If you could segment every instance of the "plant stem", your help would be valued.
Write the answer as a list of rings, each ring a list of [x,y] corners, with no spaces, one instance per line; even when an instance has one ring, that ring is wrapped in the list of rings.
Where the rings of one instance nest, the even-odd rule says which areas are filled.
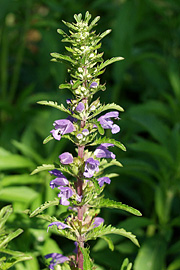
[[[83,255],[81,251],[80,247],[82,248],[84,247],[84,243],[82,240],[79,242],[77,258],[78,268],[83,270]],[[83,182],[83,176],[81,172],[80,173],[77,182],[77,194],[80,196],[84,195],[83,194],[83,188],[82,190]],[[84,208],[83,206],[79,206],[78,209],[78,217],[79,221],[83,221]],[[86,146],[78,146],[78,156],[83,159],[84,153],[84,147]],[[82,129],[85,125],[85,121],[82,120],[81,123],[81,127]],[[80,237],[81,239],[81,236]]]

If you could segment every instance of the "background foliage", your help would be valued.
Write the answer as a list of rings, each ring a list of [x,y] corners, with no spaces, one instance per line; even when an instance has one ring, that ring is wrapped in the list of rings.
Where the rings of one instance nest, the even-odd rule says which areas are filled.
[[[87,10],[94,16],[100,15],[101,19],[96,32],[101,32],[110,28],[114,31],[105,38],[102,49],[105,53],[105,60],[114,56],[123,56],[126,60],[115,64],[105,72],[101,79],[107,84],[107,89],[100,98],[105,102],[115,102],[125,108],[121,121],[120,141],[127,146],[127,152],[123,153],[116,151],[117,158],[125,166],[115,171],[119,174],[105,190],[110,198],[121,201],[138,209],[143,213],[143,217],[138,218],[115,210],[103,210],[102,215],[105,219],[106,224],[111,223],[119,228],[123,227],[137,235],[141,246],[139,249],[125,239],[115,236],[111,237],[116,247],[114,251],[109,250],[106,244],[101,240],[96,243],[91,241],[92,250],[91,254],[98,266],[99,270],[109,269],[114,270],[119,270],[124,258],[128,257],[130,261],[134,263],[133,270],[180,270],[180,245],[179,236],[180,218],[179,214],[180,202],[180,78],[179,74],[180,42],[180,2],[175,0],[93,0],[89,1],[59,0],[0,0],[0,124],[1,128],[0,141],[0,208],[9,204],[13,205],[14,212],[8,220],[8,227],[12,229],[22,228],[24,232],[10,243],[10,248],[31,254],[33,260],[18,263],[12,269],[18,270],[41,269],[47,269],[43,260],[43,255],[52,252],[71,252],[74,248],[68,241],[57,236],[55,232],[51,234],[46,232],[47,224],[35,218],[31,219],[21,212],[28,208],[32,210],[38,207],[43,202],[54,198],[54,191],[49,188],[50,177],[46,172],[33,176],[28,175],[36,166],[45,163],[50,163],[63,151],[68,150],[66,139],[59,143],[54,141],[42,146],[43,139],[49,134],[54,120],[63,118],[64,114],[53,109],[36,105],[37,100],[47,99],[65,103],[66,98],[71,98],[69,91],[58,89],[58,85],[68,80],[65,65],[50,62],[50,52],[65,52],[56,29],[63,26],[60,20],[72,21],[74,13],[83,13]],[[63,212],[63,205],[58,209],[54,206],[48,209],[48,214],[52,214],[56,211]]]

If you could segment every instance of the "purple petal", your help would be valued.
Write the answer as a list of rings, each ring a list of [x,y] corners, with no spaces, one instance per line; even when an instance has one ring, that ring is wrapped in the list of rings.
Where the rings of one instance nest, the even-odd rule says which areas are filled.
[[[94,153],[94,155],[98,158],[110,158],[115,159],[116,156],[111,152],[108,150],[107,151],[108,146],[115,146],[112,144],[108,143],[104,143],[97,147]]]
[[[51,130],[50,133],[52,133],[53,137],[57,140],[60,140],[62,135],[73,132],[75,129],[75,128],[72,122],[68,119],[59,119],[61,120],[56,120],[53,125],[55,126],[55,129]]]
[[[79,103],[76,108],[76,111],[79,112],[80,112],[84,111],[85,107],[84,103],[83,102],[79,102]]]
[[[89,130],[87,129],[83,129],[82,132],[83,135],[86,136],[89,134]]]
[[[112,134],[115,134],[119,132],[120,131],[120,127],[118,125],[114,124],[112,127],[111,132],[112,130]]]
[[[65,179],[65,177],[62,173],[62,172],[56,169],[49,171],[49,173],[54,175],[58,177],[62,177],[62,175]]]
[[[96,217],[95,219],[94,217],[94,222],[93,223],[95,229],[97,227],[100,226],[100,223],[101,225],[104,221],[104,219],[100,217]]]
[[[100,123],[103,128],[106,129],[111,129],[111,132],[114,134],[119,132],[120,130],[119,126],[113,123],[114,122],[110,119],[112,118],[119,119],[119,112],[117,111],[111,111],[113,112],[109,112],[102,116],[97,119]]]
[[[98,160],[94,160],[93,158],[88,158],[85,163],[85,170],[83,174],[85,177],[90,178],[94,175],[94,173],[99,171],[99,164],[100,164]]]
[[[64,165],[73,163],[73,158],[72,154],[68,152],[66,152],[62,153],[60,156],[59,154],[60,161],[63,165],[64,163]]]
[[[49,224],[48,227],[47,231],[50,229],[48,228],[54,226],[54,225],[58,227],[58,229],[63,229],[70,228],[70,226],[68,226],[68,225],[61,222],[53,222]]]
[[[64,262],[69,260],[69,258],[65,256],[61,255],[63,254],[55,253],[51,253],[44,256],[46,259],[52,258],[52,260],[50,262],[49,268],[53,270],[54,270],[54,268],[57,264],[61,264],[64,263]]]
[[[92,82],[90,86],[90,88],[98,87],[96,86],[98,85],[97,82]]]
[[[64,205],[68,205],[70,204],[68,200],[74,193],[71,188],[67,187],[58,187],[59,190],[60,188],[60,193],[58,194],[58,198],[59,197],[61,198],[60,203],[60,204]]]
[[[60,186],[65,186],[69,184],[69,182],[65,177],[63,178],[56,178],[50,182],[50,187],[53,189]]]
[[[104,183],[110,184],[111,182],[111,180],[107,177],[102,177],[96,180],[98,181],[100,187],[101,187],[105,184]]]

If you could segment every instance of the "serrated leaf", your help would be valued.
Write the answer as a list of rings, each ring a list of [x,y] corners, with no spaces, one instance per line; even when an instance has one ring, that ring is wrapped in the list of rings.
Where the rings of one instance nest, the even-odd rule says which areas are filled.
[[[117,61],[123,60],[125,58],[121,57],[114,57],[110,59],[105,61],[105,62],[100,64],[100,66],[96,69],[101,70],[105,68],[105,67]]]
[[[31,175],[33,175],[39,172],[46,170],[51,170],[55,169],[55,165],[53,164],[42,164],[42,165],[37,167],[36,169],[31,172]]]
[[[54,230],[60,235],[73,241],[77,241],[77,237],[68,229],[58,229],[57,226],[54,226],[53,230]]]
[[[55,138],[51,135],[47,136],[43,141],[43,144],[45,144],[54,139]]]
[[[101,138],[96,139],[93,143],[89,144],[91,146],[98,145],[104,143],[111,143],[113,144],[124,151],[126,151],[126,149],[124,145],[118,141],[115,140],[110,138],[105,137],[103,138],[99,137]]]
[[[124,110],[122,107],[114,103],[109,103],[111,104],[102,105],[87,119],[89,119],[93,118],[97,115],[103,112],[104,111],[109,110],[113,110],[111,109],[116,110],[123,112]]]
[[[16,230],[16,231],[9,233],[6,237],[0,244],[0,248],[1,248],[9,243],[11,240],[15,238],[23,232],[23,230],[19,228],[19,229]]]
[[[101,198],[97,207],[113,208],[120,209],[135,215],[138,216],[142,216],[142,214],[136,209],[120,202],[118,202],[111,200],[107,198]]]
[[[114,227],[110,226],[112,225],[107,226],[103,226],[103,228],[101,225],[96,228],[90,231],[86,236],[86,240],[90,240],[95,239],[102,236],[109,234],[115,234],[123,236],[129,239],[136,245],[139,247],[139,245],[138,240],[137,240],[135,235],[134,235],[130,232],[125,231],[127,230],[122,229],[118,229]]]
[[[64,55],[57,53],[51,53],[50,55],[56,59],[58,59],[62,60],[67,61],[73,64],[77,64],[76,63],[73,59],[70,59],[72,58],[66,55]]]
[[[108,245],[110,250],[113,251],[114,249],[114,245],[112,241],[109,237],[105,236],[101,236],[100,238],[106,241]]]
[[[69,110],[65,108],[63,104],[59,105],[58,106],[57,102],[51,101],[38,101],[37,103],[41,105],[45,105],[50,106],[62,111],[67,113],[71,115],[72,114]]]
[[[50,207],[50,206],[59,205],[59,201],[56,197],[54,201],[50,201],[46,202],[39,207],[30,214],[30,217],[33,217],[39,214],[45,210],[46,209]]]

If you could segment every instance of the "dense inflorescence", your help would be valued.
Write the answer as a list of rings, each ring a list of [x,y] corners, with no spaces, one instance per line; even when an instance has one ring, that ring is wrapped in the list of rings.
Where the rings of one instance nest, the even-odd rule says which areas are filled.
[[[122,57],[115,57],[105,62],[102,57],[104,53],[99,53],[98,50],[101,46],[100,40],[111,32],[108,30],[101,34],[97,34],[92,30],[99,19],[99,16],[90,22],[91,16],[87,11],[83,21],[82,14],[74,15],[76,23],[68,23],[63,21],[69,29],[69,35],[58,28],[58,33],[63,36],[62,42],[66,42],[71,45],[65,47],[69,55],[64,55],[57,53],[52,53],[52,61],[59,62],[64,62],[68,64],[68,71],[71,77],[69,82],[59,86],[60,89],[70,89],[73,98],[66,100],[67,108],[52,101],[41,101],[37,103],[41,104],[51,106],[67,113],[67,118],[54,121],[54,127],[50,132],[51,134],[43,141],[46,143],[53,139],[59,141],[63,138],[70,140],[74,145],[77,150],[77,156],[75,157],[69,152],[64,152],[59,155],[59,165],[55,164],[45,165],[38,167],[33,173],[43,170],[48,170],[51,175],[55,177],[50,183],[50,188],[59,190],[58,196],[60,200],[55,199],[55,201],[46,203],[40,208],[34,211],[33,215],[39,214],[46,208],[52,205],[59,204],[68,206],[65,220],[60,220],[55,217],[45,217],[50,222],[48,229],[52,227],[56,228],[59,234],[75,242],[76,248],[76,256],[63,256],[62,254],[52,253],[45,256],[47,259],[51,257],[50,269],[54,269],[56,265],[61,264],[65,265],[67,269],[93,269],[94,264],[89,255],[89,249],[84,244],[89,240],[101,237],[110,244],[112,249],[113,244],[110,239],[104,236],[112,233],[122,235],[128,238],[138,245],[136,237],[123,229],[117,229],[111,226],[104,225],[104,221],[101,217],[97,217],[101,207],[117,208],[125,210],[136,215],[140,215],[139,211],[121,203],[104,198],[103,191],[106,185],[111,183],[111,179],[114,175],[107,175],[104,170],[108,167],[113,165],[122,166],[116,159],[116,155],[107,148],[116,146],[125,151],[124,145],[113,139],[103,136],[106,129],[110,129],[113,135],[121,131],[117,123],[119,119],[119,112],[123,111],[122,107],[113,103],[105,105],[100,103],[100,98],[93,100],[94,94],[100,91],[105,91],[105,85],[100,83],[99,77],[105,70],[106,66],[116,61],[122,60]]]

